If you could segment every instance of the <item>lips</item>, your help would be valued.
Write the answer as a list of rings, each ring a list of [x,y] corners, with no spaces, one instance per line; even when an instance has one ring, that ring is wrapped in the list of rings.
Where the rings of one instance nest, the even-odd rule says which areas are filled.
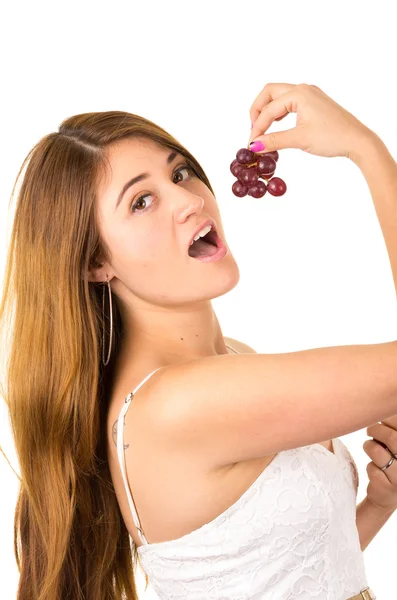
[[[214,220],[212,219],[208,219],[201,223],[196,229],[193,233],[188,244],[188,251],[190,246],[194,239],[201,230],[205,227],[209,225],[213,226],[212,227],[211,232],[216,232],[216,225]]]
[[[203,251],[202,247],[198,254],[193,255],[189,254],[192,258],[201,262],[212,262],[220,260],[228,254],[228,250],[225,244],[223,243],[221,238],[215,233],[213,234],[216,235],[217,246],[213,245],[210,243],[204,244],[207,251]]]
[[[211,229],[206,236],[205,235],[202,239],[211,243],[218,248],[220,248],[222,244],[221,245],[221,240],[216,230],[212,229]]]

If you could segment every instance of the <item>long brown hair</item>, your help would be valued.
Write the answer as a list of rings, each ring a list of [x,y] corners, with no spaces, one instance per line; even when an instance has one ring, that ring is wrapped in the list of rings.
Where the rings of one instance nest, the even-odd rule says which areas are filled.
[[[14,517],[14,550],[20,575],[17,600],[133,600],[137,597],[134,573],[139,556],[122,518],[116,497],[107,460],[106,418],[112,374],[123,329],[117,297],[113,295],[113,332],[112,357],[105,368],[102,363],[103,331],[109,340],[109,321],[104,319],[102,309],[102,286],[84,277],[90,268],[111,259],[111,253],[100,235],[97,218],[96,186],[98,177],[108,163],[106,152],[110,145],[124,138],[143,137],[182,154],[199,178],[214,192],[200,164],[176,139],[154,123],[142,117],[122,111],[81,113],[65,119],[57,131],[44,136],[26,156],[15,181],[11,200],[21,177],[10,239],[0,311],[1,351],[8,350],[2,394],[7,404],[20,470],[20,489]]]

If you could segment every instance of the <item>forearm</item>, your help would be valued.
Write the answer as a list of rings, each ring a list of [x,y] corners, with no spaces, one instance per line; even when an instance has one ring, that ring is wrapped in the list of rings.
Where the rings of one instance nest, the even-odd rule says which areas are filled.
[[[357,144],[350,154],[350,158],[360,169],[368,185],[385,241],[391,266],[395,289],[397,295],[397,164],[384,143],[372,130],[365,130],[361,138],[357,140]],[[365,549],[389,519],[393,513],[376,507],[366,496],[356,508],[356,523],[359,535],[361,550]]]
[[[362,552],[366,548],[380,530],[385,524],[393,513],[381,510],[375,506],[369,501],[367,495],[360,504],[358,504],[356,508],[356,523],[360,541],[360,545]]]
[[[357,140],[356,148],[350,154],[350,158],[360,169],[368,185],[385,241],[391,265],[395,288],[397,294],[397,164],[385,145],[379,137],[372,130],[365,130],[361,138]]]

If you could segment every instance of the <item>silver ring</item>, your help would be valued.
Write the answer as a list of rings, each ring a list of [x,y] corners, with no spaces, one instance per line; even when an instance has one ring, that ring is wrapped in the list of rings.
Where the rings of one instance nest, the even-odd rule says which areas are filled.
[[[388,463],[383,467],[381,467],[381,470],[384,471],[390,466],[391,466],[391,465],[394,461],[395,460],[394,455],[393,455]]]

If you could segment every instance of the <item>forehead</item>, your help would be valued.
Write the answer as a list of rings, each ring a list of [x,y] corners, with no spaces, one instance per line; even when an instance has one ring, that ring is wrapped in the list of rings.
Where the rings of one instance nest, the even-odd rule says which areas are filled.
[[[112,168],[113,169],[126,164],[131,165],[131,160],[138,163],[148,161],[161,161],[163,157],[169,153],[169,149],[163,147],[152,140],[141,138],[123,139],[111,145],[107,150],[107,157]]]
[[[164,169],[166,166],[166,159],[170,153],[170,149],[161,146],[150,139],[134,138],[121,140],[109,146],[106,152],[106,157],[105,170],[101,172],[98,187],[98,195],[106,204],[118,196],[120,190],[127,180],[132,178],[143,172],[153,173],[159,169]],[[178,153],[177,156],[183,156]]]

